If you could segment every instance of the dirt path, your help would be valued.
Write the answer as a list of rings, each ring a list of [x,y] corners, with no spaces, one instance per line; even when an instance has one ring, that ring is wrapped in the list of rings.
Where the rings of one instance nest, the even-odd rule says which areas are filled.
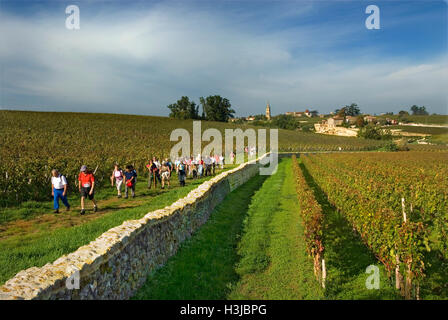
[[[136,190],[136,198],[129,197],[128,199],[118,198],[112,194],[105,199],[101,200],[97,200],[98,206],[98,211],[93,213],[93,205],[91,201],[86,200],[86,215],[80,215],[80,201],[78,197],[76,200],[70,199],[71,210],[67,212],[61,202],[60,205],[60,213],[56,214],[51,210],[41,209],[42,211],[33,214],[35,217],[27,219],[20,219],[7,222],[0,224],[0,242],[13,237],[29,236],[36,235],[42,232],[48,232],[56,229],[76,226],[97,219],[102,216],[109,214],[117,210],[133,208],[137,207],[164,193],[180,188],[175,175],[173,176],[171,188],[162,189],[158,186],[154,191],[154,188],[148,189],[145,181],[138,182]],[[218,170],[216,175],[223,171]],[[104,187],[107,188],[113,188],[115,191],[115,187]],[[105,191],[110,193],[110,189]],[[193,180],[187,180],[192,182]]]
[[[119,209],[131,208],[136,207],[156,196],[144,196],[140,198],[135,198],[132,202],[119,199],[112,199],[102,200],[98,202],[99,210],[95,213],[92,209],[91,204],[86,205],[87,213],[81,217],[80,212],[80,205],[73,205],[70,211],[68,212],[62,209],[59,214],[49,213],[45,213],[39,214],[36,218],[28,219],[22,219],[16,220],[0,225],[0,241],[10,238],[12,236],[16,237],[17,236],[35,234],[44,231],[50,231],[54,229],[75,226],[96,219],[101,216],[112,212]]]

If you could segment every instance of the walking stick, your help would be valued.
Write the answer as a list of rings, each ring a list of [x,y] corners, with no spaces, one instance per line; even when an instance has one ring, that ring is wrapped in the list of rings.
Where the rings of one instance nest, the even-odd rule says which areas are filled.
[[[153,174],[154,186],[154,190],[156,187],[156,175],[155,177],[156,174],[154,170]]]

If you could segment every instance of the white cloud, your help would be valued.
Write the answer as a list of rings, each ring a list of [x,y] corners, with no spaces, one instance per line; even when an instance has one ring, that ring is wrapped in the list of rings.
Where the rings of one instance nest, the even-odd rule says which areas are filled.
[[[447,63],[445,58],[414,64],[398,61],[365,62],[366,56],[349,61],[333,56],[331,50],[335,43],[346,41],[352,33],[351,28],[340,28],[331,32],[330,26],[308,27],[261,32],[248,22],[243,13],[228,14],[211,11],[159,5],[145,12],[130,10],[118,13],[106,12],[91,16],[81,14],[81,31],[70,31],[65,28],[64,20],[58,16],[40,20],[1,14],[0,27],[1,32],[0,63],[2,68],[1,103],[2,107],[51,106],[62,111],[118,112],[162,115],[167,113],[166,106],[183,95],[188,95],[198,102],[199,95],[220,94],[229,98],[240,115],[262,113],[266,100],[270,100],[274,113],[311,107],[325,113],[353,101],[369,112],[381,112],[413,104],[424,104],[433,112],[446,112]],[[308,8],[287,13],[300,16],[312,9]]]

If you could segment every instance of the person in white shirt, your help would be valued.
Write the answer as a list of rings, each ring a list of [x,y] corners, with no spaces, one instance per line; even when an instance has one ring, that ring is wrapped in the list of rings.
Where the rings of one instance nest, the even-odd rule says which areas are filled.
[[[118,164],[115,164],[113,172],[112,171],[111,182],[112,186],[114,185],[114,181],[115,179],[116,188],[118,192],[117,198],[121,198],[121,189],[123,181],[124,175],[123,171],[121,169]]]
[[[65,177],[66,176],[61,175],[56,169],[52,169],[52,176],[51,180],[52,186],[52,195],[54,198],[54,213],[59,213],[59,198],[61,198],[62,202],[66,207],[68,212],[70,210],[70,206],[67,199],[67,181]]]

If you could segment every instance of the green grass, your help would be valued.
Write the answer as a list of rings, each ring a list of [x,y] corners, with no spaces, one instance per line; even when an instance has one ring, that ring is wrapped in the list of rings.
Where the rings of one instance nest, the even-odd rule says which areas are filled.
[[[215,209],[207,222],[189,239],[182,244],[176,255],[170,258],[165,265],[148,276],[146,282],[133,299],[224,299],[230,290],[232,284],[239,279],[234,267],[238,260],[238,256],[235,250],[242,231],[242,223],[252,196],[266,178],[265,176],[256,176],[228,195]]]
[[[269,241],[270,231],[267,227],[279,205],[279,199],[278,195],[281,189],[282,184],[285,177],[285,167],[283,162],[278,168],[277,173],[269,178],[265,183],[260,191],[255,194],[244,222],[244,235],[239,245],[238,252],[241,256],[241,260],[237,266],[237,273],[243,276],[246,274],[263,271],[270,263],[267,249],[269,245]]]
[[[53,198],[51,195],[51,184],[48,188],[48,196],[47,201],[36,201],[32,200],[20,203],[19,205],[11,206],[4,208],[0,208],[0,225],[13,221],[22,219],[27,220],[37,218],[45,214],[53,212]],[[180,187],[176,173],[175,172],[171,178],[171,187],[163,190],[159,188],[159,184],[157,181],[157,189],[152,188],[150,189],[147,188],[147,170],[139,174],[136,187],[137,200],[144,198],[153,197],[171,190]],[[95,199],[99,202],[99,206],[103,208],[105,207],[101,205],[101,200],[108,200],[115,199],[117,195],[117,191],[115,187],[110,186],[110,183],[109,183],[99,188],[95,188]],[[70,205],[72,206],[73,211],[80,209],[80,196],[78,190],[69,190],[67,197]],[[236,167],[238,165],[229,165],[231,164],[225,166],[224,170],[228,170]],[[64,212],[65,207],[60,199],[60,211]],[[86,199],[86,208],[91,207],[91,202]],[[222,173],[222,169],[216,169],[216,174]],[[124,198],[124,185],[122,188],[122,194]],[[202,182],[206,180],[206,178],[198,180]],[[194,180],[189,178],[187,183]],[[197,181],[193,183],[197,186]]]
[[[235,286],[227,298],[235,299],[323,299],[323,292],[313,274],[313,263],[306,253],[303,237],[304,230],[301,221],[290,158],[281,161],[277,174],[269,178],[255,196],[251,205],[246,223],[246,232],[240,245],[240,251],[242,256],[237,269],[241,277],[240,281]],[[264,257],[258,266],[256,256]]]
[[[154,196],[154,191],[151,191],[153,196],[148,198],[143,204],[133,208],[122,209],[109,207],[101,208],[101,202],[99,202],[100,210],[108,210],[109,212],[85,223],[76,226],[45,230],[46,225],[42,225],[42,231],[35,234],[28,234],[23,236],[11,237],[0,241],[0,283],[3,283],[14,275],[19,271],[34,266],[40,267],[47,263],[51,262],[63,255],[74,251],[79,247],[87,244],[109,229],[118,225],[127,220],[138,219],[142,217],[147,213],[164,207],[187,195],[193,189],[207,179],[201,179],[188,182],[184,188],[174,188],[168,191],[161,192],[160,188]],[[144,191],[146,184],[142,181],[137,184],[141,196]],[[131,199],[125,200],[121,200],[131,202]],[[138,196],[135,200],[139,200]]]
[[[429,141],[433,143],[440,144],[448,144],[448,134],[437,134],[439,135],[434,135],[429,138]]]
[[[325,258],[327,262],[327,286],[325,290],[321,288],[313,273],[313,262],[306,252],[303,237],[303,230],[290,159],[285,159],[280,162],[277,174],[267,178],[259,189],[264,178],[256,177],[230,194],[226,198],[215,210],[206,224],[191,238],[182,244],[177,254],[168,260],[167,264],[149,275],[145,284],[137,293],[133,299],[390,299],[397,299],[397,295],[385,273],[384,269],[352,230],[344,218],[332,209],[305,169],[305,175],[317,194],[326,216],[325,233]],[[365,273],[366,267],[373,264],[380,268],[380,290],[368,290],[365,285],[366,280],[369,275]]]
[[[399,129],[403,132],[413,133],[420,134],[424,134],[436,136],[440,135],[444,135],[448,134],[448,128],[436,127],[429,127],[409,126],[404,126],[397,125],[393,126],[388,126],[384,128],[393,129]]]
[[[407,115],[402,118],[407,120],[414,123],[427,124],[448,124],[448,115]],[[377,117],[385,119],[388,118],[392,119],[396,119],[399,121],[403,119],[397,115],[383,115]]]
[[[325,195],[318,185],[316,184],[304,165],[300,162],[300,166],[309,185],[314,191],[316,199],[320,204],[324,213],[324,255],[326,263],[327,275],[325,295],[326,299],[343,299],[347,300],[370,299],[398,299],[399,297],[387,275],[384,267],[375,257],[362,242],[359,236],[353,232],[353,230],[342,214],[332,207]],[[366,289],[366,281],[369,276],[366,272],[366,268],[370,265],[374,265],[380,268],[380,289]]]

